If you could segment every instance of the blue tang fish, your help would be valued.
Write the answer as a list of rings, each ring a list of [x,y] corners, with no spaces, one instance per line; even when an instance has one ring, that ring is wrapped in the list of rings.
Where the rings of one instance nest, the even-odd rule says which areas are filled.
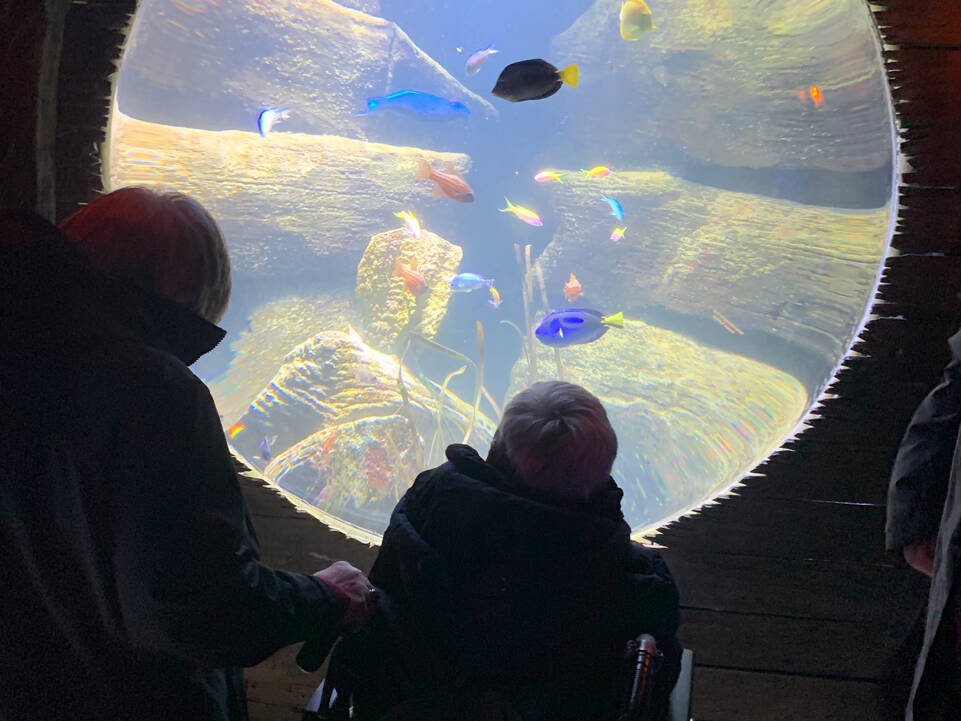
[[[620,203],[616,200],[601,194],[600,198],[610,205],[612,213],[618,220],[624,220],[624,212]]]
[[[482,288],[491,289],[493,283],[493,279],[486,279],[479,275],[472,273],[460,273],[452,278],[450,282],[450,289],[456,292],[469,292]]]
[[[568,309],[552,312],[545,316],[535,330],[535,335],[539,341],[548,346],[562,347],[593,342],[605,334],[609,327],[623,327],[623,316],[621,312],[606,316],[598,311],[589,309]]]
[[[364,115],[383,109],[390,109],[413,113],[421,116],[452,119],[461,116],[470,116],[470,110],[461,102],[442,98],[423,92],[412,90],[402,90],[389,95],[368,98],[366,102],[368,110]]]
[[[272,452],[268,440],[265,436],[258,448],[260,456],[264,461],[269,463],[273,459]]]

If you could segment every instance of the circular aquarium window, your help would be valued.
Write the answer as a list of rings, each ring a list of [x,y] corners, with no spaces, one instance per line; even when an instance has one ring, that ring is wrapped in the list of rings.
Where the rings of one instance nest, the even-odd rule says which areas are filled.
[[[232,448],[302,507],[355,537],[377,540],[392,508],[419,471],[443,461],[447,444],[466,441],[485,453],[506,398],[536,379],[560,378],[582,384],[604,401],[621,442],[613,474],[625,491],[624,513],[638,535],[725,493],[793,433],[832,378],[865,320],[885,257],[896,203],[896,154],[893,115],[876,26],[864,0],[531,0],[440,1],[378,0],[144,0],[133,22],[118,77],[110,131],[108,185],[167,185],[197,196],[222,224],[230,247],[236,284],[224,344],[195,367],[213,389]]]

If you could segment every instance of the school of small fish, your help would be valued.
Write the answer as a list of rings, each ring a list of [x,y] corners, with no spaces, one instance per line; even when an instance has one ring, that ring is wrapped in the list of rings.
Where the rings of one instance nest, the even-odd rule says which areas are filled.
[[[494,96],[512,103],[548,99],[566,85],[573,89],[579,86],[579,68],[574,63],[560,69],[548,61],[537,58],[510,63],[501,70],[491,91]],[[553,347],[564,347],[592,342],[603,336],[609,328],[623,328],[624,321],[622,313],[606,315],[594,309],[570,308],[548,312],[540,321],[534,333],[540,342]],[[456,121],[470,117],[471,111],[464,102],[412,89],[403,89],[389,94],[366,98],[365,109],[354,116],[359,117],[385,112],[400,113],[427,118]],[[438,169],[424,159],[419,159],[413,178],[432,182],[434,199],[445,198],[460,203],[472,203],[475,199],[474,191],[461,173],[449,163]],[[632,42],[657,29],[652,11],[644,0],[621,0],[617,27],[622,40]],[[489,306],[499,308],[503,301],[493,279],[470,271],[455,274],[449,281],[449,290],[459,293],[487,290]],[[417,258],[396,258],[391,277],[401,281],[404,291],[415,297],[428,291],[427,279],[417,268]],[[280,122],[290,118],[291,108],[265,107],[258,115],[256,124],[259,134],[266,138]],[[492,42],[468,55],[464,67],[465,76],[477,76],[500,50]],[[544,227],[544,222],[535,210],[513,202],[505,197],[506,207],[497,209],[532,227]],[[422,224],[411,210],[402,210],[393,214],[403,222],[404,237],[421,240]],[[811,109],[820,110],[824,104],[824,94],[818,85],[810,85],[797,91],[797,98]],[[573,303],[584,296],[584,289],[573,271],[563,286],[563,296],[567,303]],[[532,176],[537,184],[564,183],[565,172],[545,167]],[[614,172],[606,164],[579,170],[583,177],[591,181],[607,178]],[[600,198],[619,222],[625,220],[625,210],[616,198],[600,193]],[[743,335],[743,331],[715,308],[712,318],[729,333]],[[258,448],[260,457],[267,463],[274,457],[268,438],[264,437]],[[623,239],[628,226],[620,225],[610,230],[609,241],[617,242]],[[227,429],[228,438],[233,439],[246,430],[245,424],[236,423]],[[332,434],[323,450],[329,451]],[[657,77],[663,87],[667,82]],[[466,48],[456,47],[458,54]],[[561,126],[568,120],[564,115]]]

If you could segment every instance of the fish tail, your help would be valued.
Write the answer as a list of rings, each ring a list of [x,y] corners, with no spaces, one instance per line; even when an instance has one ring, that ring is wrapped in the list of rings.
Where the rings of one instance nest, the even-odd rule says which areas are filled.
[[[415,171],[414,175],[416,179],[429,179],[431,175],[431,166],[422,158],[418,160],[418,165]]]
[[[507,203],[507,207],[502,209],[499,209],[500,212],[513,212],[514,207],[509,199],[505,197],[505,202]]]
[[[578,74],[578,66],[576,63],[568,66],[559,72],[560,79],[572,87],[576,88],[578,85],[579,72]]]
[[[618,313],[602,317],[601,319],[601,323],[608,326],[612,326],[620,328],[624,327],[624,320],[622,311]]]
[[[398,257],[395,261],[394,269],[391,277],[403,277],[403,267],[400,259]]]
[[[500,52],[499,50],[495,49],[496,41],[490,44],[487,49],[491,54]]]

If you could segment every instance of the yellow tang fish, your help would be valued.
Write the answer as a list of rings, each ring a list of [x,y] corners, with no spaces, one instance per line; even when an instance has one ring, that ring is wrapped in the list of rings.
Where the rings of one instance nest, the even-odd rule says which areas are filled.
[[[653,23],[652,12],[643,0],[624,0],[621,5],[619,20],[620,24],[620,32],[622,39],[630,41],[638,40],[642,34],[657,28]]]

